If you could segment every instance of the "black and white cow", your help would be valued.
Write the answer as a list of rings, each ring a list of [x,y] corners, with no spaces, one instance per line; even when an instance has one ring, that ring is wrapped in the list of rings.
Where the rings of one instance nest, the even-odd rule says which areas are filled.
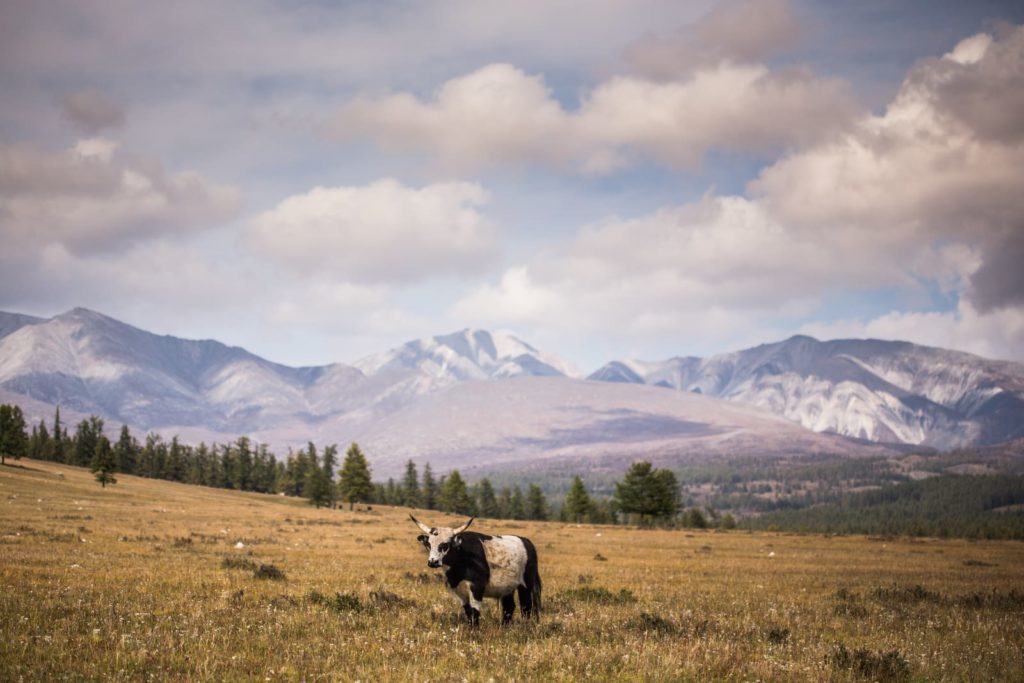
[[[473,625],[478,625],[483,599],[487,597],[499,599],[502,608],[503,624],[507,624],[512,618],[515,608],[514,594],[518,592],[520,609],[524,617],[537,616],[540,608],[541,586],[536,548],[528,538],[509,535],[488,535],[466,531],[475,518],[456,528],[427,527],[410,514],[411,519],[424,533],[417,538],[428,551],[428,566],[434,568],[444,566],[447,586],[462,603],[465,614]]]

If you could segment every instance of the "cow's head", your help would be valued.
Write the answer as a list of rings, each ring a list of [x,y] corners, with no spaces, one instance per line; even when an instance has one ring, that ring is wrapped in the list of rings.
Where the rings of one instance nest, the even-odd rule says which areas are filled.
[[[417,540],[423,545],[428,552],[427,566],[434,568],[439,567],[444,563],[446,555],[451,551],[461,545],[462,539],[460,535],[468,528],[475,518],[471,518],[464,524],[456,528],[448,528],[444,527],[436,528],[426,526],[410,515],[411,520],[424,532]]]

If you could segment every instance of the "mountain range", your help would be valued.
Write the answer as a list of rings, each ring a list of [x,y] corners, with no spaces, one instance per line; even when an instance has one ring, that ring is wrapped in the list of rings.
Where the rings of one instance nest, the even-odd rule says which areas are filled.
[[[681,459],[722,455],[815,454],[870,455],[910,446],[941,448],[994,444],[1024,436],[1024,365],[906,343],[871,340],[820,341],[801,336],[747,350],[704,358],[674,358],[663,361],[614,360],[585,379],[572,365],[509,334],[469,330],[414,341],[350,364],[290,368],[213,340],[198,341],[155,335],[87,309],[77,308],[49,319],[0,312],[0,402],[18,402],[34,421],[49,417],[57,404],[68,420],[95,413],[112,425],[179,435],[187,441],[226,441],[245,434],[281,452],[304,444],[360,441],[381,477],[398,473],[406,459],[431,462],[437,469],[563,467],[572,462],[618,470],[639,456],[669,465]]]

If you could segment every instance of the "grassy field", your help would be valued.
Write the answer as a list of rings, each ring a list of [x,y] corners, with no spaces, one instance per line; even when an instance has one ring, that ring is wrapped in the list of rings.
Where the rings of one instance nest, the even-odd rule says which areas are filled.
[[[690,532],[479,520],[477,531],[527,535],[539,549],[545,608],[540,622],[500,627],[497,605],[490,599],[478,631],[459,621],[460,609],[427,566],[406,509],[316,510],[296,499],[217,490],[122,476],[118,485],[103,489],[82,469],[25,460],[0,469],[0,675],[2,681],[82,679],[125,680],[579,680],[1024,680],[1024,544],[1017,542],[922,541],[741,532]],[[446,517],[421,510],[419,518],[440,526]]]

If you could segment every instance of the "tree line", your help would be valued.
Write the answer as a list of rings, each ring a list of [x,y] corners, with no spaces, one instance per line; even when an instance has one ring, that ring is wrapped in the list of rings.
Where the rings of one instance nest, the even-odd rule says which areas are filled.
[[[495,487],[487,477],[469,485],[457,469],[437,477],[429,463],[424,463],[422,474],[411,459],[399,481],[374,482],[370,465],[358,444],[352,442],[340,464],[337,444],[319,448],[312,442],[279,461],[265,444],[257,443],[243,436],[230,443],[193,446],[149,432],[141,443],[124,424],[114,442],[104,434],[104,419],[94,416],[81,420],[70,433],[57,408],[51,424],[42,420],[29,432],[20,406],[0,405],[0,456],[20,458],[24,454],[31,458],[91,468],[102,486],[115,483],[117,473],[220,488],[304,497],[317,507],[334,507],[340,504],[378,504],[415,507],[462,515],[515,520],[550,520],[613,524],[620,523],[698,527],[736,525],[729,514],[721,518],[711,509],[681,509],[679,483],[671,470],[653,468],[648,461],[634,463],[609,499],[591,496],[580,476],[576,476],[562,505],[553,507],[538,484]]]

